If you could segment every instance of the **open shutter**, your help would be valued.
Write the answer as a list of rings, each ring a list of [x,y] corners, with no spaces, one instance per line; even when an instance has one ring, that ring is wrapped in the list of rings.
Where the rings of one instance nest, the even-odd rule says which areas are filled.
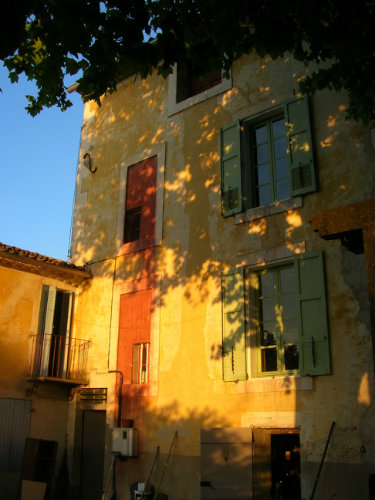
[[[38,333],[44,333],[46,318],[46,314],[47,304],[48,298],[49,286],[43,284],[42,289],[41,298],[39,312]]]
[[[224,380],[229,381],[246,380],[245,339],[244,293],[243,276],[243,268],[237,268],[222,276],[222,296],[223,318],[223,376]]]
[[[288,155],[291,186],[291,194],[294,196],[316,191],[317,187],[316,174],[314,165],[308,102],[307,97],[298,99],[288,100],[284,105],[284,109],[286,121],[286,131],[288,143]]]
[[[57,291],[55,286],[51,286],[49,287],[48,288],[48,298],[46,308],[46,314],[45,318],[44,331],[43,333],[49,334],[53,334],[53,324]]]
[[[242,211],[241,164],[241,136],[240,121],[235,121],[221,129],[221,167],[222,215],[226,217],[238,213]]]
[[[57,290],[55,286],[48,286],[48,295],[45,312],[44,330],[42,333],[46,335],[44,335],[42,351],[41,362],[41,371],[40,375],[47,376],[48,372],[49,363],[51,346],[52,342],[53,326],[55,307]],[[43,296],[43,290],[42,292],[42,298]],[[41,306],[45,306],[42,303]]]
[[[64,343],[64,357],[62,365],[62,377],[66,377],[68,372],[68,360],[72,347],[72,341],[70,340],[71,332],[71,321],[73,300],[74,296],[73,292],[64,292],[63,297],[62,308],[62,312],[61,316],[66,318],[66,326],[64,321],[63,326],[65,326],[64,330],[59,334],[65,336],[65,340],[60,342],[62,346]]]
[[[330,374],[330,360],[328,326],[325,287],[323,253],[318,251],[295,255],[295,263],[297,283],[297,300],[299,320],[300,344],[300,371],[301,375],[326,375]]]

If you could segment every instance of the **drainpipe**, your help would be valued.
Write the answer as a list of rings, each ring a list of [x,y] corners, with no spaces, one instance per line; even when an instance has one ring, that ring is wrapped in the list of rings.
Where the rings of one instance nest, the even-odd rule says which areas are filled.
[[[123,375],[122,371],[118,370],[109,370],[108,373],[115,373],[120,375],[120,384],[118,394],[118,417],[117,421],[118,427],[121,427],[122,415],[122,393],[123,379]]]

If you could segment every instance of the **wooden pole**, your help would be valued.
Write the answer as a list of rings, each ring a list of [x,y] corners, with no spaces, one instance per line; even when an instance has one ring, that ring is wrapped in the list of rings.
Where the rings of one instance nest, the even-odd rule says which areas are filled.
[[[143,500],[144,496],[144,493],[146,493],[149,487],[153,470],[154,470],[154,467],[159,454],[159,446],[157,446],[157,448],[153,463],[151,469],[150,473],[145,486],[144,492],[142,492],[140,499],[141,500]]]
[[[334,420],[331,425],[330,431],[329,434],[325,447],[322,458],[317,475],[312,492],[310,498],[310,500],[314,500],[313,499],[320,475],[324,462],[327,451],[330,441],[334,428],[335,424]]]
[[[153,498],[153,500],[156,500],[159,493],[161,484],[165,474],[168,464],[172,450],[174,444],[177,437],[177,432],[176,430],[169,450],[169,451],[166,462],[165,462],[161,477],[160,478],[157,489]]]

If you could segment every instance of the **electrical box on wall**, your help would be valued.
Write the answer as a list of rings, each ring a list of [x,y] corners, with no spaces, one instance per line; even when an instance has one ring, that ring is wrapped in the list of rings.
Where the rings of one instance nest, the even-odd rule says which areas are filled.
[[[112,453],[117,454],[121,456],[128,457],[134,457],[138,456],[138,430],[133,428],[128,428],[119,427],[113,428],[112,439]]]

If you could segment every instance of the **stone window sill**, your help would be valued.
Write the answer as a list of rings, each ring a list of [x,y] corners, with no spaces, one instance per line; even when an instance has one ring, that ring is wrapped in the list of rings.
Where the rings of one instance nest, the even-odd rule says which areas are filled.
[[[299,208],[303,206],[303,200],[301,196],[297,196],[299,197],[290,198],[267,205],[253,208],[249,209],[242,213],[235,215],[235,224],[239,224],[247,222],[279,213],[293,209]]]
[[[245,381],[239,381],[237,384],[237,393],[264,392],[282,392],[288,393],[303,390],[313,391],[313,378],[308,376],[282,376],[278,377],[256,378]]]

